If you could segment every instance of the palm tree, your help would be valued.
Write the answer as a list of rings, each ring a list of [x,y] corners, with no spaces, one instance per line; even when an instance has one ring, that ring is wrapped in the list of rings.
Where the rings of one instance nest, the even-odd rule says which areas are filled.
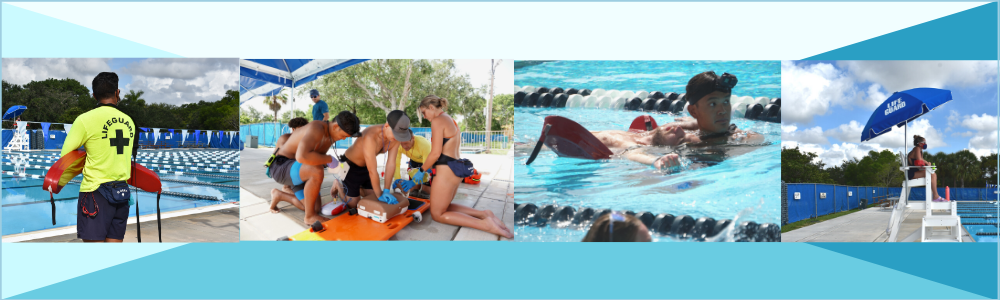
[[[274,112],[275,128],[275,137],[278,133],[278,112],[284,104],[286,104],[288,100],[286,96],[279,91],[277,94],[265,98],[264,103],[268,106],[270,110]]]
[[[980,163],[977,157],[970,151],[966,149],[954,153],[957,174],[956,175],[961,181],[961,187],[965,188],[965,180],[980,177],[982,171],[979,167]]]

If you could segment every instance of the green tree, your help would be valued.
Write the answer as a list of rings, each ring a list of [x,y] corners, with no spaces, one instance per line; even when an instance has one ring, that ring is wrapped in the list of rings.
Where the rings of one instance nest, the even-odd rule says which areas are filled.
[[[788,183],[835,183],[830,178],[828,173],[823,170],[824,164],[821,162],[813,162],[817,157],[816,153],[806,152],[801,152],[798,147],[793,148],[783,148],[781,151],[781,157],[782,181]]]
[[[998,154],[993,152],[991,155],[980,157],[981,165],[980,169],[983,170],[983,183],[976,186],[984,186],[987,184],[997,184],[998,176]]]
[[[304,86],[304,89],[318,89],[324,101],[328,103],[332,115],[341,110],[351,111],[356,114],[364,124],[375,124],[384,123],[386,114],[392,110],[403,110],[410,118],[414,127],[425,127],[430,125],[416,112],[419,101],[427,95],[435,95],[448,99],[447,112],[453,116],[461,115],[474,121],[477,107],[481,116],[483,104],[477,102],[486,100],[482,98],[484,88],[473,87],[466,76],[455,75],[453,60],[371,60],[324,76]]]

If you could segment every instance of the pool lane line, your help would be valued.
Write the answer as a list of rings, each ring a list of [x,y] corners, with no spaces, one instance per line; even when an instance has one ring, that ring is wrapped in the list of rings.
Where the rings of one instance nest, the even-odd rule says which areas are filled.
[[[34,204],[47,204],[51,201],[49,200],[42,200],[38,201],[26,202],[15,203],[3,204],[2,207],[9,207],[25,205]],[[57,198],[53,200],[55,201],[59,201],[76,200],[79,198],[77,197],[74,197],[70,198]]]
[[[239,186],[237,185],[229,185],[217,183],[207,182],[192,181],[175,179],[164,178],[160,178],[161,181],[176,182],[192,184],[198,185],[209,186],[221,187],[230,188],[239,188]]]
[[[7,235],[2,237],[2,242],[21,242],[51,237],[76,233],[76,225],[72,225],[62,227],[39,230],[30,232]],[[161,213],[161,220],[171,218],[214,211],[226,209],[239,209],[239,204],[227,202],[219,204],[185,209]],[[141,220],[156,220],[156,213],[139,216]],[[128,219],[127,224],[136,224],[136,217],[133,216]],[[168,228],[163,228],[163,230],[171,230]],[[145,222],[154,222],[152,221],[142,221]]]
[[[41,185],[30,185],[28,186],[9,186],[2,188],[5,189],[9,189],[24,188],[41,187],[43,186]]]

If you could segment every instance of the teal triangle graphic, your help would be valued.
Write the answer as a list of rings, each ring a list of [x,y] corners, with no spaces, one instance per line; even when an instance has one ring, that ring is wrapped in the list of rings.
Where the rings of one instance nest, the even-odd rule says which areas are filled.
[[[37,13],[8,4],[2,3],[2,44],[0,51],[4,57],[46,57],[69,58],[83,57],[96,58],[167,57],[179,57],[178,55],[108,34]]]
[[[513,243],[491,243],[408,242],[404,253],[421,253],[405,260],[356,259],[395,257],[401,253],[400,247],[386,247],[386,242],[286,243],[272,242],[189,244],[19,295],[13,299],[46,299],[79,298],[81,292],[107,285],[109,278],[136,278],[115,287],[114,293],[101,293],[100,298],[132,299],[146,297],[169,299],[241,299],[402,298],[415,298],[411,285],[421,286],[420,279],[446,280],[448,288],[431,291],[435,298],[445,299],[492,298],[535,298],[594,299],[621,298],[644,299],[669,297],[688,298],[800,299],[804,297],[839,298],[935,298],[980,299],[978,295],[804,243],[788,243],[693,245],[586,245],[579,243],[533,243],[534,253],[560,253],[560,259],[546,260],[544,269],[506,262],[498,258],[526,246]],[[653,259],[635,256],[616,257],[612,263],[595,262],[593,253],[673,253],[685,259]],[[546,284],[523,284],[514,289],[498,288],[528,273],[542,276]],[[276,253],[337,253],[319,260],[275,258]],[[487,275],[471,276],[456,274],[454,270],[471,270],[470,261],[490,270]],[[564,276],[568,274],[608,274],[627,269],[631,276]],[[594,286],[629,286],[640,287],[623,294],[620,289],[593,289]],[[400,279],[399,288],[386,288],[387,281]],[[380,278],[385,280],[356,280],[360,278]],[[952,276],[966,277],[952,270]],[[892,287],[913,287],[899,290]]]
[[[809,243],[815,246],[922,278],[979,295],[989,299],[996,299],[998,295],[997,287],[998,275],[997,243],[965,243],[961,245],[928,243]]]
[[[139,244],[134,243],[116,244],[101,244],[67,243],[63,244],[45,243],[2,243],[2,259],[2,293],[0,297],[7,298],[101,270],[183,245],[178,243],[156,244],[151,243]]]
[[[860,42],[810,57],[804,60],[996,60],[998,51],[998,6],[996,1],[981,6]],[[892,20],[892,15],[885,15],[886,20]]]

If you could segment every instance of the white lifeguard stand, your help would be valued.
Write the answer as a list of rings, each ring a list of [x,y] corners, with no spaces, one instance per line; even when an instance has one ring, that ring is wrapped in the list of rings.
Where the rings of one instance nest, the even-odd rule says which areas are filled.
[[[24,151],[29,150],[30,143],[29,142],[29,138],[26,131],[26,121],[17,121],[16,124],[16,128],[14,132],[12,140],[2,149],[8,152],[14,150],[20,151]]]
[[[924,178],[905,180],[902,185],[902,191],[899,199],[894,206],[887,230],[889,242],[897,242],[899,231],[908,209],[919,210],[925,210],[925,214],[922,218],[921,226],[919,230],[909,234],[900,242],[912,242],[918,239],[922,242],[962,242],[961,231],[961,220],[957,213],[957,205],[956,201],[942,202],[932,202],[932,185],[931,178],[936,170],[936,166],[908,166],[905,153],[900,152],[902,167],[899,169],[905,173],[911,169],[922,169],[926,171]],[[925,187],[925,201],[908,202],[911,187]],[[942,214],[932,214],[935,210],[945,212]]]

